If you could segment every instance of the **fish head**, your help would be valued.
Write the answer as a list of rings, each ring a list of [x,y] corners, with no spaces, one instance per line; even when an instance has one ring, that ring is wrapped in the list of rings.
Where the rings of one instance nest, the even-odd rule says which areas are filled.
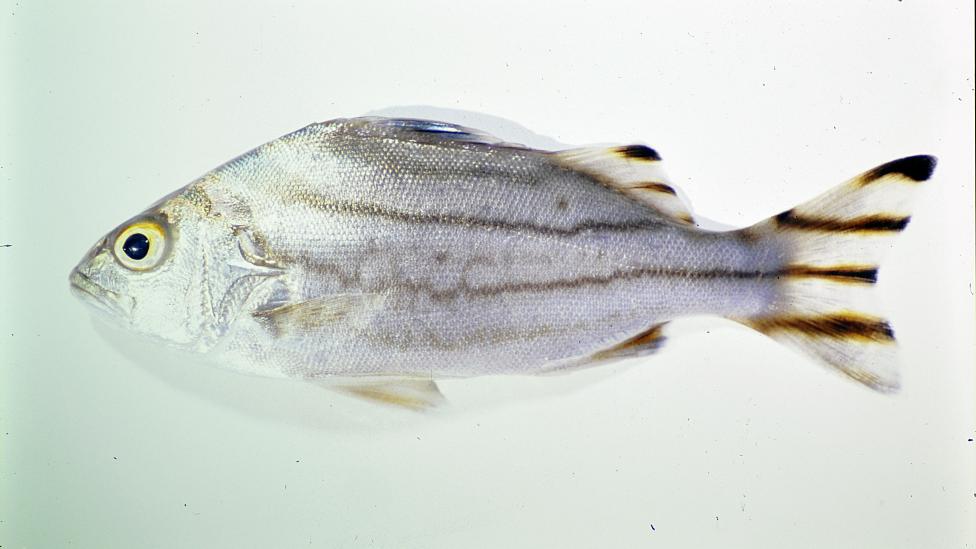
[[[214,338],[215,314],[212,293],[216,286],[229,286],[228,258],[236,251],[233,232],[226,220],[208,214],[208,208],[199,200],[200,190],[192,184],[164,198],[143,212],[122,223],[96,242],[71,272],[69,278],[71,291],[103,319],[134,332],[180,346],[198,349]]]

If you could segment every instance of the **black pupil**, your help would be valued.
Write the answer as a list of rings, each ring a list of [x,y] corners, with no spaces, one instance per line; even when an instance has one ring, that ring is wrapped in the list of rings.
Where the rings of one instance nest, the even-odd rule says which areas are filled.
[[[143,233],[135,233],[127,238],[123,246],[124,253],[133,260],[141,260],[148,254],[149,248],[149,240]]]

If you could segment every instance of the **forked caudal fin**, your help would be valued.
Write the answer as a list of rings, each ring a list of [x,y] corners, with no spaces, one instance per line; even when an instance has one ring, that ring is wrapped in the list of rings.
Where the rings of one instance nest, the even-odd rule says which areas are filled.
[[[746,238],[763,238],[784,251],[786,262],[779,279],[780,295],[767,313],[760,316],[735,319],[775,339],[810,353],[847,376],[878,391],[891,392],[899,388],[894,332],[888,322],[880,315],[872,297],[880,261],[894,238],[909,223],[911,200],[920,183],[929,180],[937,161],[932,156],[913,156],[887,163],[860,175],[812,200],[741,231]]]

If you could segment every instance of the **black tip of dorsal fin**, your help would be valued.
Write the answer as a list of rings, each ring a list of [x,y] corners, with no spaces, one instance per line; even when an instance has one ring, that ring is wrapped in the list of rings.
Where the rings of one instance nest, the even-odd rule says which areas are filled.
[[[615,152],[623,157],[651,161],[660,161],[661,157],[655,150],[643,145],[630,145],[616,148]]]
[[[931,176],[937,164],[937,158],[927,155],[916,155],[892,161],[877,167],[866,173],[862,177],[863,183],[870,183],[887,175],[896,174],[904,176],[914,181],[919,182],[928,180]]]

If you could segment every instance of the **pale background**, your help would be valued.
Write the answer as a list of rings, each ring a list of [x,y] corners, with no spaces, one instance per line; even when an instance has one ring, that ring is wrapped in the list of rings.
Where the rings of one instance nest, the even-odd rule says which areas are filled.
[[[3,2],[0,138],[0,242],[0,267],[0,545],[6,547],[475,547],[976,547],[976,448],[974,437],[973,3],[893,1],[857,2],[549,2],[342,3],[158,2]],[[907,154],[932,153],[941,158],[934,180],[921,195],[913,223],[891,252],[879,288],[903,347],[904,390],[896,396],[876,396],[764,337],[722,320],[676,322],[667,348],[655,357],[571,378],[455,381],[443,385],[456,410],[430,417],[378,411],[313,387],[271,382],[185,365],[143,347],[121,354],[93,329],[85,309],[68,294],[67,272],[97,238],[153,201],[239,153],[311,122],[376,112],[443,116],[534,145],[644,142],[656,148],[697,213],[729,225],[747,225],[792,206],[865,169]]]

